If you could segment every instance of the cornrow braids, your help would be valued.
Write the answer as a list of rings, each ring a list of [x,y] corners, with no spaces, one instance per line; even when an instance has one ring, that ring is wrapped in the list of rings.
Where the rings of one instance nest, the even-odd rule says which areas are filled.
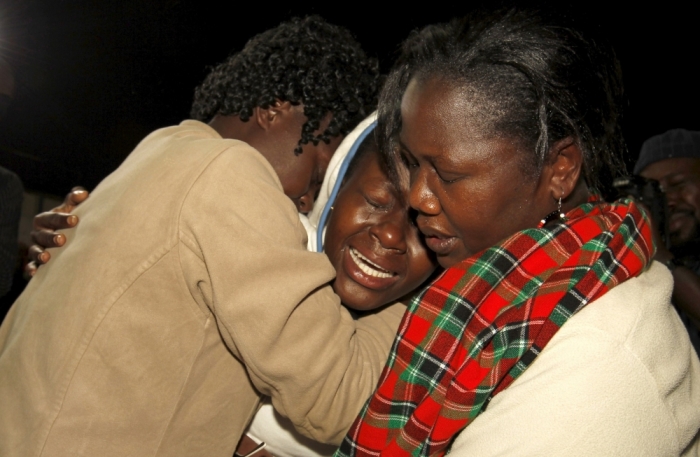
[[[212,69],[204,81],[195,91],[195,97],[191,112],[192,118],[207,122],[217,115],[238,115],[242,121],[249,121],[255,107],[268,108],[277,100],[288,101],[294,105],[302,104],[307,120],[302,128],[301,137],[294,153],[300,154],[303,145],[310,142],[316,145],[320,141],[328,142],[333,137],[346,134],[375,109],[380,85],[378,63],[375,58],[368,58],[348,30],[328,23],[318,15],[301,18],[294,18],[252,38],[243,49]],[[313,135],[329,112],[332,118],[326,130],[319,135]]]

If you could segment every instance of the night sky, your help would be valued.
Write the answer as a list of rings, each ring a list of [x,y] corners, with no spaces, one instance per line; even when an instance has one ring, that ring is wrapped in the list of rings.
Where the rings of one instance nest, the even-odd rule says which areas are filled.
[[[369,54],[378,57],[383,71],[388,71],[400,41],[413,29],[432,22],[442,22],[478,6],[478,2],[441,3],[424,1],[422,8],[405,10],[383,6],[380,12],[353,2],[351,8],[342,8],[343,2],[302,3],[280,9],[267,2],[250,2],[243,11],[243,2],[164,0],[63,1],[59,0],[0,0],[0,54],[13,65],[17,86],[15,97],[5,119],[0,124],[0,164],[18,173],[28,189],[62,196],[75,183],[91,188],[119,164],[142,137],[155,128],[177,123],[188,116],[194,87],[202,81],[209,67],[242,47],[250,37],[296,15],[319,14],[330,22],[348,27]],[[654,8],[619,9],[610,2],[585,2],[571,10],[608,36],[621,59],[628,101],[623,126],[632,159],[646,137],[677,127],[700,130],[700,116],[695,108],[700,100],[698,83],[699,25],[698,16],[674,1],[655,4]]]

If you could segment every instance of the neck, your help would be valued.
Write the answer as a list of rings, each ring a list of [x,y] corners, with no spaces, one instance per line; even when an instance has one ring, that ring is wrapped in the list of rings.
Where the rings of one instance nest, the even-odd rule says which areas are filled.
[[[581,178],[571,193],[562,203],[562,210],[567,213],[570,210],[587,202],[590,196],[590,192],[584,180]]]
[[[271,147],[269,139],[264,130],[259,127],[254,118],[249,119],[249,121],[242,121],[239,116],[218,114],[207,124],[211,127],[224,139],[233,139],[245,142],[256,150],[267,159],[270,163],[274,163],[274,157],[275,149]]]
[[[250,138],[250,134],[251,122],[243,122],[239,116],[229,115],[222,115],[218,114],[207,124],[211,127],[223,138],[228,139],[234,139],[249,142],[245,140]]]

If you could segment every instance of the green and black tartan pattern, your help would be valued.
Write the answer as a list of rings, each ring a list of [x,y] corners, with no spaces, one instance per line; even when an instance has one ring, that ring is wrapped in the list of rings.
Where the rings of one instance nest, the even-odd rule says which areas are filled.
[[[335,456],[426,456],[443,455],[455,436],[485,409],[490,399],[504,389],[530,365],[560,327],[577,311],[615,286],[640,273],[649,265],[654,251],[649,221],[634,202],[625,199],[612,205],[594,200],[567,213],[567,220],[541,229],[530,229],[517,233],[501,243],[445,271],[438,280],[416,297],[405,314],[377,390],[368,401]]]

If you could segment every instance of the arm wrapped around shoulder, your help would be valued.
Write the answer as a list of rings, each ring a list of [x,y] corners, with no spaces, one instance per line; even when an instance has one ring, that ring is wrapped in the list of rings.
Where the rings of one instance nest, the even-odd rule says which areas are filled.
[[[355,322],[328,285],[335,275],[334,271],[326,256],[306,251],[306,234],[293,203],[285,196],[271,166],[254,150],[240,142],[214,159],[192,188],[183,206],[180,227],[181,238],[207,268],[191,269],[207,273],[187,279],[193,293],[214,315],[224,341],[234,355],[244,363],[251,381],[260,392],[271,397],[276,410],[291,419],[299,431],[317,441],[338,443],[375,387],[400,319],[394,306]]]

